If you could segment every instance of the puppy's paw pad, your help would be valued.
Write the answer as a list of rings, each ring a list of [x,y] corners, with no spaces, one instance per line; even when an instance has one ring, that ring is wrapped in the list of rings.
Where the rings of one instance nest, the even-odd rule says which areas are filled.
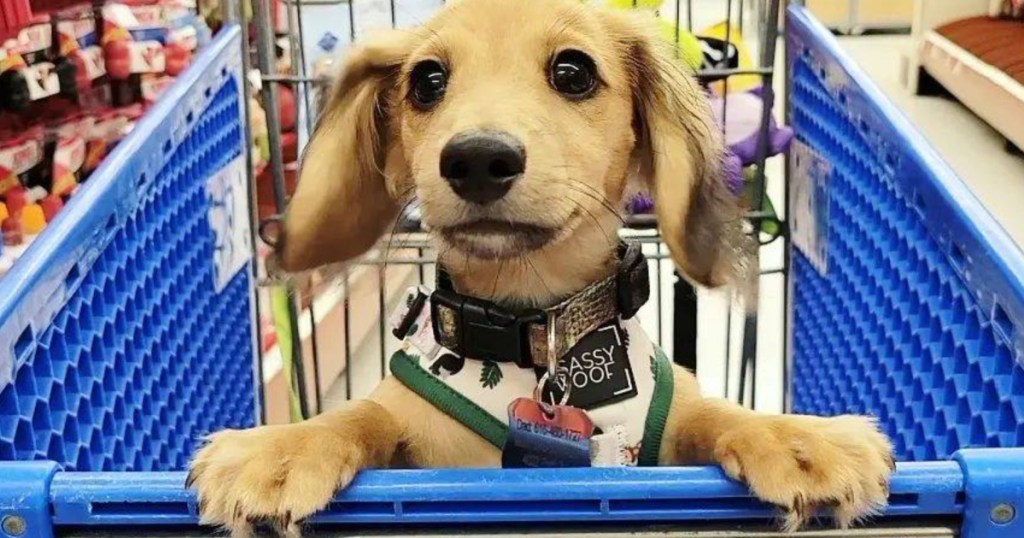
[[[273,426],[241,431],[224,431],[211,436],[208,443],[198,451],[191,465],[186,486],[196,489],[200,516],[202,524],[222,526],[234,536],[250,536],[254,523],[268,523],[277,528],[283,537],[299,537],[299,521],[327,505],[337,489],[348,484],[357,472],[352,450],[334,436],[304,424],[284,426]]]
[[[844,528],[881,512],[887,504],[889,478],[894,468],[891,445],[873,420],[864,417],[846,416],[831,418],[796,416],[764,416],[753,420],[748,424],[724,435],[716,446],[715,457],[729,476],[747,483],[756,496],[785,509],[785,530],[791,532],[799,529],[818,512],[828,509],[838,526]]]

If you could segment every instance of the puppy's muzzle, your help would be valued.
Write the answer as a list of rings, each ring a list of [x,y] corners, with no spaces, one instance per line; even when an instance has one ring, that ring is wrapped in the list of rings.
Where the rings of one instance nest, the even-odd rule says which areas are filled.
[[[443,148],[440,158],[440,173],[447,181],[455,193],[464,200],[478,204],[485,205],[500,199],[510,190],[513,184],[524,172],[526,163],[525,149],[520,141],[508,133],[497,131],[470,131],[456,134]]]

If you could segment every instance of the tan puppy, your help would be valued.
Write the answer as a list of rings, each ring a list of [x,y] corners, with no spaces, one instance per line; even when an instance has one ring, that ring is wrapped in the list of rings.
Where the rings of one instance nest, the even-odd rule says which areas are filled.
[[[292,271],[355,258],[370,249],[389,228],[405,202],[415,197],[439,245],[440,259],[461,292],[519,307],[546,307],[612,273],[620,209],[632,178],[640,178],[656,197],[661,233],[679,267],[695,282],[712,287],[728,283],[744,272],[740,209],[719,175],[721,145],[700,88],[656,36],[630,14],[585,8],[574,0],[464,0],[450,4],[421,29],[391,32],[352,51],[304,159],[300,184],[287,216],[279,262]],[[322,507],[363,468],[397,466],[438,467],[494,467],[500,464],[499,450],[389,377],[369,397],[299,424],[217,433],[194,459],[190,479],[199,492],[203,521],[248,534],[252,520],[271,519],[288,533],[298,534],[298,522]],[[756,496],[785,508],[787,529],[796,529],[819,508],[830,507],[843,527],[884,507],[893,463],[890,444],[870,418],[848,416],[832,418],[760,415],[723,400],[703,399],[693,375],[677,367],[674,396],[660,452],[660,464],[720,464],[731,477],[747,482]],[[471,158],[483,153],[489,160],[478,170]]]

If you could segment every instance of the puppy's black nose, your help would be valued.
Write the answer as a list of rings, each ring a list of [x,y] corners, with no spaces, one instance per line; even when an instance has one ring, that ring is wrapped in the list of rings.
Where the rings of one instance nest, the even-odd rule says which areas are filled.
[[[508,133],[496,131],[471,131],[455,135],[443,148],[440,158],[440,173],[460,197],[468,201],[480,204],[488,204],[501,198],[509,191],[513,183],[524,172],[526,156],[522,144],[514,137]]]

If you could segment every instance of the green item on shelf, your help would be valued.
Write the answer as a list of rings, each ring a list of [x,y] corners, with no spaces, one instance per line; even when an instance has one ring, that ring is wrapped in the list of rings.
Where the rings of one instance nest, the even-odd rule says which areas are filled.
[[[668,42],[676,45],[678,56],[687,66],[696,71],[702,67],[704,58],[700,42],[694,34],[680,28],[677,34],[677,25],[671,21],[660,17],[655,11],[663,5],[663,0],[605,0],[604,5],[619,9],[638,9],[651,11],[657,19],[659,31]]]
[[[289,388],[289,404],[290,418],[292,422],[298,422],[302,420],[301,408],[299,402],[295,374],[292,359],[293,335],[289,318],[288,303],[290,299],[287,287],[283,286],[275,286],[271,291],[271,309],[277,336],[277,346],[280,352],[282,363],[282,369]]]
[[[675,43],[678,56],[687,66],[696,71],[703,66],[704,57],[700,42],[695,35],[685,30],[680,28],[677,35],[677,25],[666,19],[659,18],[658,22],[660,31],[663,37],[670,43]]]
[[[772,201],[766,192],[763,197],[761,210],[768,218],[761,219],[760,232],[770,236],[773,238],[778,236],[781,232],[778,215]],[[745,195],[748,201],[751,207],[754,200],[755,192],[754,192],[757,166],[748,166],[743,172],[746,185],[746,191]]]

